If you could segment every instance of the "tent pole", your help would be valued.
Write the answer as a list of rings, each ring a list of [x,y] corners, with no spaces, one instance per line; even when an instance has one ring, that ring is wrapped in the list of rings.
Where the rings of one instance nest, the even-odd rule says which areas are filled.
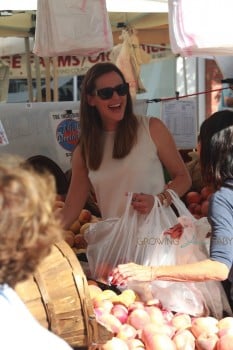
[[[36,55],[34,55],[35,64],[36,80],[36,85],[37,89],[36,98],[37,102],[41,102],[42,101],[41,86],[41,77],[40,70],[39,57]]]
[[[52,101],[51,100],[51,94],[50,77],[50,59],[49,57],[45,57],[45,72],[46,88],[46,102]]]
[[[33,95],[32,78],[31,69],[30,54],[30,50],[29,37],[25,37],[24,39],[25,39],[26,58],[27,78],[28,88],[29,102],[33,102]]]
[[[58,65],[58,61],[57,57],[54,57],[52,58],[53,62],[53,74],[54,90],[54,101],[58,101],[59,100],[58,96],[59,98],[58,89],[58,71],[57,69]]]

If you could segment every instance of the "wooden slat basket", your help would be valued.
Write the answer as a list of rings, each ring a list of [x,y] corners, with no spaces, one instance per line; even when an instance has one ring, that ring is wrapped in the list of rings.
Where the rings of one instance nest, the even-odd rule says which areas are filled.
[[[68,342],[72,347],[77,348],[82,347],[91,348],[95,347],[99,344],[103,344],[108,340],[112,338],[112,333],[102,326],[96,320],[87,282],[86,277],[78,260],[73,251],[65,241],[61,241],[53,246],[50,254],[42,262],[34,275],[26,281],[18,284],[15,289],[18,294],[35,317],[41,324],[55,333]]]

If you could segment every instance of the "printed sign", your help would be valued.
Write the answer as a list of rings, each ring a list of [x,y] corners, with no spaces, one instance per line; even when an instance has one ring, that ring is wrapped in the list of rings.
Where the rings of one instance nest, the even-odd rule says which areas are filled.
[[[58,62],[58,73],[59,77],[80,75],[84,75],[90,67],[96,63],[107,62],[111,62],[111,51],[103,52],[96,56],[60,56],[57,58]],[[10,79],[20,79],[27,78],[27,73],[26,54],[15,54],[17,55],[6,56],[0,57],[5,64],[9,65],[10,71]],[[151,56],[151,60],[154,61],[159,59],[166,58],[173,55],[170,48],[165,47],[165,45],[154,46],[144,45],[140,45],[145,52]],[[40,74],[43,79],[46,74],[45,61],[41,56],[39,59],[40,70]],[[36,78],[35,56],[31,53],[30,59],[31,65],[31,69],[32,77]],[[52,65],[51,68],[52,71]]]
[[[72,152],[77,144],[80,132],[80,119],[78,111],[66,110],[67,111],[51,112],[50,115],[50,121],[52,128],[58,155],[59,159],[69,158],[70,160]]]
[[[162,102],[162,115],[161,117],[165,124],[168,128],[173,136],[176,144],[178,148],[183,149],[191,149],[196,147],[197,141],[197,120],[196,101],[193,99],[187,99],[185,100],[177,100]]]

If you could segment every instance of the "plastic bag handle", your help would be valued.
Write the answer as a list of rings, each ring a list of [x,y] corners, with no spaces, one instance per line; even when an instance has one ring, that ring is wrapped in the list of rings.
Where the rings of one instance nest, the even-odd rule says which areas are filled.
[[[178,212],[179,216],[185,215],[186,216],[190,217],[194,220],[196,220],[196,219],[190,212],[184,203],[180,198],[175,191],[171,189],[167,189],[166,191],[171,195],[172,199],[172,203],[176,208]]]

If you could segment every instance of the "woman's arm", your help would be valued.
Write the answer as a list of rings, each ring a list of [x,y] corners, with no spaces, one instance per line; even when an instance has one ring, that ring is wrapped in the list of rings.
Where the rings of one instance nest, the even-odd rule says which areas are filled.
[[[88,176],[88,171],[84,162],[82,158],[79,146],[75,150],[72,157],[72,173],[71,180],[68,192],[66,198],[64,206],[60,212],[63,228],[68,229],[71,225],[78,217],[86,202],[90,189],[90,184]]]
[[[188,264],[184,265],[164,266],[150,267],[152,266],[144,266],[133,263],[119,265],[113,272],[113,276],[112,283],[119,284],[124,283],[128,281],[150,281],[157,280],[180,281],[197,281],[216,280],[221,281],[227,279],[229,272],[228,267],[224,264],[220,262],[208,259],[202,261]]]
[[[169,174],[172,179],[171,183],[169,184],[169,188],[175,191],[179,196],[183,196],[190,188],[192,183],[191,178],[187,169],[178,151],[173,138],[169,131],[162,121],[157,118],[150,118],[150,128],[151,136],[157,148],[159,157]]]

